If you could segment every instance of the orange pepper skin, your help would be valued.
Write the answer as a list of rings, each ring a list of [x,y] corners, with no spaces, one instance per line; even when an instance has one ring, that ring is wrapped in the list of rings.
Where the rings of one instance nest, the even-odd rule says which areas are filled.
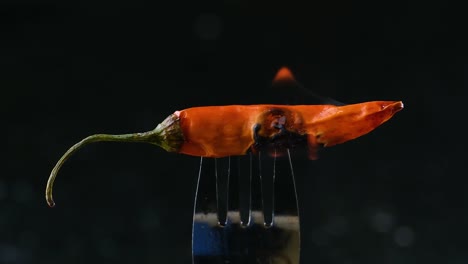
[[[178,117],[184,140],[178,152],[189,155],[207,157],[219,157],[244,155],[250,150],[255,151],[262,141],[271,146],[285,149],[294,147],[291,142],[301,144],[301,139],[306,138],[310,159],[317,159],[316,152],[320,146],[327,147],[343,143],[366,134],[388,120],[397,112],[403,108],[403,103],[399,101],[373,101],[342,106],[326,105],[238,105],[194,107],[173,113]]]
[[[253,144],[252,125],[256,116],[260,111],[258,106],[228,105],[230,106],[209,106],[189,108],[181,111],[174,112],[179,118],[179,123],[183,133],[184,141],[179,151],[181,153],[195,156],[210,157],[220,157],[245,154],[249,148]]]

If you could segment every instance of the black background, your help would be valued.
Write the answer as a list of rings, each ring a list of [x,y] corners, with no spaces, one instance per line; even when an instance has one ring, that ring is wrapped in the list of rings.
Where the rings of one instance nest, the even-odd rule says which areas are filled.
[[[191,216],[199,158],[164,152],[155,146],[140,144],[100,143],[85,147],[65,164],[55,184],[56,208],[48,208],[44,198],[45,185],[51,169],[69,147],[86,136],[97,133],[124,133],[150,130],[175,110],[201,105],[267,103],[271,95],[267,90],[276,71],[282,66],[289,66],[300,81],[315,92],[349,103],[377,100],[403,100],[405,109],[375,131],[361,138],[323,151],[319,160],[299,163],[296,170],[302,219],[302,263],[468,263],[466,172],[466,144],[462,125],[466,122],[465,97],[468,76],[466,28],[463,22],[463,9],[446,2],[397,2],[360,3],[345,1],[280,1],[264,2],[239,0],[182,2],[100,1],[50,2],[4,1],[0,2],[0,102],[3,146],[2,171],[0,178],[0,263],[191,263]]]

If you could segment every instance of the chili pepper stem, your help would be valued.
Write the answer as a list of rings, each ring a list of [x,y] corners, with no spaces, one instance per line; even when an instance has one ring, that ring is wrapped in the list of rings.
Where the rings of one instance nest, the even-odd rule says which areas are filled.
[[[174,115],[171,115],[154,129],[154,130],[142,133],[122,134],[118,135],[104,134],[97,134],[89,136],[77,143],[67,150],[65,154],[61,157],[52,170],[46,185],[46,192],[45,194],[47,203],[51,207],[55,206],[52,193],[53,185],[58,172],[64,163],[75,151],[88,144],[95,142],[139,142],[157,145],[170,152],[177,152],[183,141],[183,137],[178,122],[178,117]]]

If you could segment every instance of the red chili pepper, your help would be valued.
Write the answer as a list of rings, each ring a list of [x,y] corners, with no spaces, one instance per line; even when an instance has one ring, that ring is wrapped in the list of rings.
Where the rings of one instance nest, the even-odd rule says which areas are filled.
[[[315,157],[315,150],[321,145],[327,147],[339,144],[356,138],[368,133],[389,119],[397,112],[403,108],[402,101],[374,101],[343,106],[323,105],[239,105],[198,107],[177,111],[169,117],[173,126],[180,126],[175,130],[183,135],[183,140],[174,148],[175,152],[196,156],[209,157],[219,157],[244,155],[252,148],[256,149],[260,136],[266,144],[289,148],[294,146],[288,146],[288,140],[292,137],[300,139],[304,136],[311,151],[311,157]]]
[[[53,169],[48,181],[46,191],[46,199],[51,208],[55,204],[52,197],[52,186],[58,171],[67,158],[75,151],[88,143],[102,141],[142,142],[158,145],[167,151],[202,157],[219,157],[243,155],[251,151],[256,152],[264,150],[281,154],[284,150],[306,145],[309,150],[309,159],[317,159],[317,150],[320,146],[328,147],[349,141],[366,134],[388,120],[397,112],[403,109],[403,103],[399,101],[373,101],[339,106],[329,104],[319,105],[235,105],[195,107],[177,111],[170,115],[151,132],[117,135],[97,134],[88,137],[71,147],[61,158]],[[288,69],[284,68],[279,71],[274,81],[294,80]]]

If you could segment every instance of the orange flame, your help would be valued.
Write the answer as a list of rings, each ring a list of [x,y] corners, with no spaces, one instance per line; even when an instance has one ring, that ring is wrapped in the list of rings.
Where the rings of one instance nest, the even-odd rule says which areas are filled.
[[[279,69],[275,76],[273,80],[274,83],[277,82],[291,81],[294,82],[296,81],[295,78],[289,68],[285,67],[283,67]]]

